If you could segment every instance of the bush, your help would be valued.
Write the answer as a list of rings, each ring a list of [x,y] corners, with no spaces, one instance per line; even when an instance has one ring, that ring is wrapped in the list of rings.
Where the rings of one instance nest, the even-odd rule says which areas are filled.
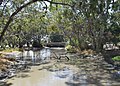
[[[35,40],[34,39],[32,46],[35,48],[42,48],[43,47],[41,43],[39,41]]]
[[[71,45],[67,45],[65,48],[65,50],[69,51],[70,49],[71,51],[72,47]]]
[[[120,56],[116,56],[111,59],[115,61],[120,61]]]
[[[65,51],[66,50],[69,52],[76,52],[76,51],[75,47],[71,46],[72,45],[68,45],[65,47]]]

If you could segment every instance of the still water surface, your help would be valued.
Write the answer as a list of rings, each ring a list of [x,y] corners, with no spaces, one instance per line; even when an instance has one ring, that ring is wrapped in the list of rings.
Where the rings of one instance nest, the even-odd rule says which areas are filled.
[[[38,70],[42,68],[42,66],[40,65],[38,66],[33,66],[31,67],[31,71],[29,72],[21,72],[18,74],[17,75],[17,76],[12,78],[8,80],[8,84],[10,83],[11,85],[9,86],[68,86],[64,83],[67,81],[67,78],[62,78],[56,77],[56,73],[54,72],[47,71],[46,69],[40,70]],[[42,49],[43,50],[32,52],[34,51],[24,51],[21,55],[25,58],[22,60],[28,60],[28,59],[35,63],[40,62],[44,60],[48,60],[52,53],[52,52],[63,53],[64,51],[64,49],[62,48],[46,48]]]
[[[68,80],[65,78],[60,78],[55,76],[55,72],[50,72],[44,69],[45,70],[39,70],[40,67],[38,66],[35,67],[32,67],[31,72],[29,73],[19,73],[17,77],[11,78],[13,79],[8,80],[8,83],[12,83],[12,85],[10,86],[66,86],[65,82]]]

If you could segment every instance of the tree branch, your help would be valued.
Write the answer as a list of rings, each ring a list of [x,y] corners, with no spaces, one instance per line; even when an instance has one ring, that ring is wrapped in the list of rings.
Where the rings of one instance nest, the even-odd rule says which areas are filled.
[[[60,2],[55,2],[47,0],[43,0],[53,4],[57,4],[66,5],[72,7],[72,5]]]
[[[46,1],[53,4],[57,4],[66,5],[72,7],[71,5],[65,3],[59,2],[55,2],[47,0],[31,0],[31,1],[25,4],[18,8],[17,9],[16,11],[12,13],[12,14],[9,18],[7,22],[0,35],[0,41],[1,41],[4,35],[8,28],[10,23],[12,22],[15,15],[17,15],[17,12],[18,14],[21,10],[29,5],[31,5],[31,4],[36,2],[39,1]]]
[[[0,0],[0,6],[2,4],[3,0]]]
[[[1,41],[4,35],[7,30],[9,25],[12,21],[14,16],[24,8],[33,3],[38,1],[40,0],[33,0],[25,4],[18,8],[17,9],[16,11],[12,13],[12,14],[9,18],[4,28],[3,29],[3,30],[0,35],[0,41]]]

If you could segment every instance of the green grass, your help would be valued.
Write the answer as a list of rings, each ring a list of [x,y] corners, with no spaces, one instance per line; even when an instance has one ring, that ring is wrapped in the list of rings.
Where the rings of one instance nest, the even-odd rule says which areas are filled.
[[[3,50],[4,52],[8,52],[19,51],[19,48],[11,48]]]
[[[116,56],[111,59],[115,61],[120,61],[120,56]]]
[[[76,52],[76,51],[75,47],[71,46],[72,45],[67,45],[65,48],[66,51],[67,49],[67,52],[71,53],[72,52]]]

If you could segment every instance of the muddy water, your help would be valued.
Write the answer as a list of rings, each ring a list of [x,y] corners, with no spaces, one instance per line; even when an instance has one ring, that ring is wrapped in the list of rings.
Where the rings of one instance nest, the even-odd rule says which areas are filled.
[[[67,78],[61,78],[56,76],[56,72],[52,72],[45,70],[47,69],[42,69],[43,66],[41,65],[37,66],[32,66],[30,71],[28,72],[21,72],[16,75],[17,76],[12,78],[10,79],[9,79],[7,83],[12,85],[9,86],[68,86],[64,83],[67,81]],[[21,54],[24,56],[24,60],[30,59],[31,61],[35,63],[45,59],[46,61],[46,59],[48,60],[53,51],[54,52],[60,53],[64,52],[64,49],[60,48],[54,49],[56,48],[48,49],[50,48],[45,48],[47,49],[44,49],[40,51],[35,52],[31,51],[25,51]],[[43,70],[40,70],[41,69]]]
[[[32,67],[31,71],[28,73],[23,73],[23,72],[18,74],[17,76],[9,80],[8,79],[8,83],[12,83],[12,85],[10,86],[66,86],[65,82],[68,80],[66,78],[62,78],[56,77],[56,76],[55,72],[51,72],[46,70],[47,69],[39,70],[40,66],[35,66],[37,67]]]
[[[105,70],[103,65],[99,65],[104,63],[105,64],[103,59],[94,60],[92,59],[83,59],[79,58],[75,59],[75,56],[71,56],[73,57],[69,59],[71,60],[67,62],[66,60],[62,62],[62,58],[61,61],[55,59],[50,60],[49,57],[51,56],[52,52],[56,52],[56,54],[65,53],[64,49],[58,48],[57,49],[53,48],[51,49],[44,49],[38,52],[29,51],[27,51],[22,54],[26,56],[24,57],[27,58],[23,60],[25,60],[29,59],[35,63],[38,61],[39,62],[43,61],[39,66],[31,66],[31,70],[28,72],[21,72],[16,75],[16,77],[14,77],[8,80],[8,85],[3,85],[6,86],[120,86],[120,81],[115,80],[112,78],[112,74],[111,74],[113,71],[110,72],[110,71]],[[45,64],[44,61],[50,61]],[[77,70],[76,68],[77,66]]]

